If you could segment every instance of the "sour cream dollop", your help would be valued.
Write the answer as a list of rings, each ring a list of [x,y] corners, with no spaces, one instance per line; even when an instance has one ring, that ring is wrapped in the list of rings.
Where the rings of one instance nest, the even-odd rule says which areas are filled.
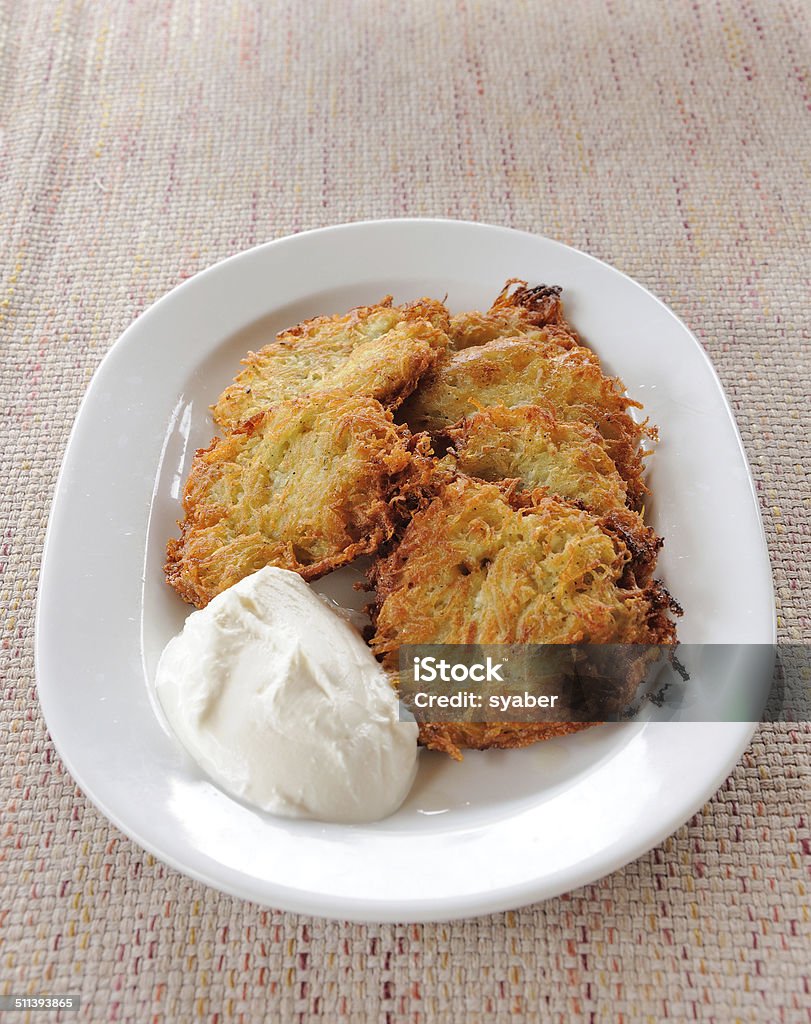
[[[237,583],[187,618],[182,632],[168,643],[161,657],[156,678],[157,696],[176,735],[201,768],[226,791],[257,807],[277,815],[351,823],[378,820],[395,812],[411,788],[417,765],[417,725],[399,720],[397,698],[386,676],[354,627],[330,609],[296,573],[270,566]]]

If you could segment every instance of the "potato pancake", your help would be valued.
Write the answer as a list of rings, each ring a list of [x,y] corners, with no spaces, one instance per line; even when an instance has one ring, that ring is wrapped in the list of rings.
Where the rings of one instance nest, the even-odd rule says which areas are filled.
[[[598,358],[589,350],[576,345],[566,349],[540,332],[513,338],[502,338],[444,356],[402,407],[398,416],[415,432],[425,430],[435,435],[447,434],[449,428],[470,414],[488,407],[538,405],[548,407],[560,422],[582,422],[595,426],[606,443],[606,449],[626,484],[631,507],[638,507],[645,492],[642,482],[642,454],[639,449],[642,439],[656,435],[647,425],[636,423],[628,413],[629,408],[640,406],[625,395],[620,380],[603,376]]]
[[[321,391],[340,389],[372,397],[389,407],[396,407],[414,388],[421,377],[448,347],[449,314],[442,303],[427,299],[408,305],[396,307],[389,296],[377,305],[357,308],[344,315],[319,317],[280,333],[274,342],[242,360],[245,368],[222,394],[212,409],[214,421],[224,429],[233,429],[257,413],[286,400]]]
[[[419,743],[426,748],[446,753],[455,760],[462,760],[461,750],[466,749],[486,750],[491,749],[516,749],[559,736],[572,734],[598,723],[568,722],[524,722],[520,723],[498,722],[438,722],[434,723],[419,723]]]
[[[180,538],[168,541],[166,578],[184,599],[201,608],[230,585],[269,564],[293,570],[309,581],[376,549],[391,537],[398,519],[398,483],[412,462],[407,429],[394,425],[391,414],[372,398],[339,392],[320,392],[307,399],[287,401],[257,415],[230,434],[196,453],[184,492]]]
[[[516,492],[514,484],[495,485],[462,477],[442,487],[433,502],[413,517],[396,549],[373,565],[370,580],[376,586],[375,633],[370,645],[389,670],[396,671],[401,644],[484,643],[669,643],[675,640],[675,627],[669,617],[670,598],[656,581],[640,588],[635,581],[635,555],[609,516],[597,516],[537,492]],[[508,723],[500,731],[497,723],[433,724],[420,730],[423,744],[458,755],[459,746],[521,746],[546,737],[554,727]]]
[[[500,405],[473,413],[445,433],[452,443],[443,464],[467,475],[490,482],[516,478],[528,490],[542,488],[551,495],[577,502],[598,513],[626,507],[628,488],[607,451],[606,442],[593,426],[583,422],[559,420],[549,408],[530,405],[511,408]]]
[[[488,312],[468,311],[451,318],[449,332],[452,349],[462,349],[483,344],[498,338],[516,336],[543,328],[549,328],[548,335],[565,343],[565,339],[576,342],[577,336],[565,319],[563,312],[560,287],[543,285],[529,288],[526,281],[518,279],[509,279]],[[515,290],[511,291],[513,285],[519,285]]]

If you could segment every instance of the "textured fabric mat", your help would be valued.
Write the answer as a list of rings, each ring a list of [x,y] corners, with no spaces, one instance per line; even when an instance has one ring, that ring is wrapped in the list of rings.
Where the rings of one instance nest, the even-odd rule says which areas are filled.
[[[809,6],[788,0],[698,0],[663,4],[641,0],[460,0],[456,3],[135,2],[6,2],[0,24],[0,350],[3,502],[0,595],[2,618],[0,993],[82,995],[84,1021],[513,1021],[806,1021],[810,1018],[808,727],[764,726],[720,793],[670,839],[620,872],[561,898],[510,913],[452,924],[413,926],[351,925],[297,917],[220,895],[166,868],[128,841],[83,799],[53,749],[37,707],[33,663],[34,599],[50,498],[72,419],[96,365],[126,325],[163,292],[221,257],[290,232],[366,217],[436,215],[488,221],[547,234],[609,261],[651,288],[695,330],[716,365],[732,402],[757,483],[774,570],[781,637],[809,641],[809,339],[808,334]]]

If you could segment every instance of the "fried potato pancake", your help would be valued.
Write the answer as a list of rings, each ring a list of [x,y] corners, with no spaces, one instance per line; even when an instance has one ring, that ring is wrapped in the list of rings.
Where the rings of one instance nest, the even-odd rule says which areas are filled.
[[[516,749],[559,736],[570,735],[598,723],[572,722],[504,723],[482,722],[478,723],[454,722],[430,723],[420,723],[418,740],[421,746],[448,754],[455,760],[462,760],[462,749]]]
[[[201,608],[224,589],[270,564],[295,571],[309,581],[361,555],[371,553],[392,536],[398,517],[397,483],[411,464],[408,430],[393,423],[391,413],[372,398],[339,392],[320,392],[308,398],[284,402],[252,418],[232,433],[196,453],[183,496],[185,518],[181,523],[181,537],[168,541],[166,578],[184,599]]]
[[[637,583],[647,582],[653,572],[661,540],[644,523],[640,514],[628,507],[628,484],[622,478],[609,454],[606,441],[593,426],[578,421],[562,422],[549,409],[536,406],[503,407],[497,406],[473,414],[446,432],[452,446],[440,464],[442,471],[460,472],[468,476],[491,482],[516,479],[524,489],[559,497],[594,512],[610,515],[614,530],[622,533],[623,539],[634,555]],[[638,480],[638,489],[645,486]]]
[[[560,287],[542,285],[530,288],[525,280],[509,279],[487,312],[471,311],[452,317],[448,331],[452,349],[462,349],[483,344],[498,338],[516,336],[548,327],[548,337],[555,337],[564,342],[566,338],[576,342],[577,335],[565,319],[560,295],[562,291]],[[514,285],[518,286],[515,290],[511,290]]]
[[[549,408],[531,405],[510,408],[500,405],[473,413],[446,432],[452,446],[442,463],[466,475],[487,481],[518,479],[526,490],[542,488],[548,493],[571,501],[580,502],[592,511],[606,512],[627,506],[627,486],[607,451],[606,442],[595,428],[588,423],[559,420]]]
[[[377,592],[374,611],[375,633],[370,645],[389,671],[396,671],[401,644],[482,643],[669,643],[675,640],[675,628],[667,613],[673,603],[660,584],[635,585],[635,555],[609,516],[598,516],[537,492],[517,492],[514,483],[497,485],[462,477],[442,487],[434,500],[414,516],[394,551],[374,564],[369,577]],[[552,724],[435,723],[421,728],[421,743],[459,756],[459,747],[522,746],[561,731]]]
[[[275,341],[243,359],[245,368],[222,394],[212,409],[214,421],[224,429],[232,429],[256,414],[282,401],[321,391],[341,389],[372,397],[389,407],[396,407],[414,388],[421,377],[448,347],[449,313],[442,303],[427,298],[406,306],[395,307],[388,295],[379,305],[357,308],[344,315],[318,317],[280,333]]]
[[[625,395],[620,380],[603,375],[598,358],[583,346],[563,347],[540,332],[513,338],[502,338],[444,356],[402,407],[400,416],[414,432],[425,430],[435,435],[447,434],[449,428],[478,409],[500,405],[509,408],[528,405],[547,406],[561,422],[581,422],[595,426],[606,443],[606,449],[626,484],[630,506],[638,509],[646,489],[642,481],[642,439],[656,435],[647,425],[636,423],[628,413],[628,408],[640,406]]]

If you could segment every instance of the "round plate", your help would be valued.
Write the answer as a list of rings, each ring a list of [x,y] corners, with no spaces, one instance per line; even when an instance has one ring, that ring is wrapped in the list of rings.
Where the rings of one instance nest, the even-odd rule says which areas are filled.
[[[136,842],[178,870],[234,895],[288,910],[345,919],[391,921],[439,920],[496,911],[552,896],[594,880],[639,856],[685,822],[717,789],[742,753],[754,729],[750,723],[631,723],[606,726],[518,751],[468,753],[462,764],[424,750],[414,791],[396,816],[365,827],[277,819],[238,803],[205,779],[171,735],[151,690],[159,652],[190,611],[162,580],[165,541],[176,531],[181,489],[195,448],[207,445],[214,431],[207,408],[233,376],[241,356],[302,319],[377,301],[390,292],[398,303],[426,295],[444,297],[452,311],[487,307],[508,277],[563,286],[567,317],[659,427],[662,439],[651,462],[649,520],[666,541],[658,573],[685,608],[679,635],[684,642],[772,643],[776,635],[771,573],[754,489],[736,427],[713,367],[691,332],[651,293],[609,266],[549,239],[487,225],[439,220],[394,220],[343,225],[281,239],[229,258],[177,287],[131,325],[99,366],[77,417],[59,477],[45,546],[37,615],[36,664],[40,700],[53,741],[77,783],[104,814]],[[356,567],[322,581],[320,589],[347,600]]]

